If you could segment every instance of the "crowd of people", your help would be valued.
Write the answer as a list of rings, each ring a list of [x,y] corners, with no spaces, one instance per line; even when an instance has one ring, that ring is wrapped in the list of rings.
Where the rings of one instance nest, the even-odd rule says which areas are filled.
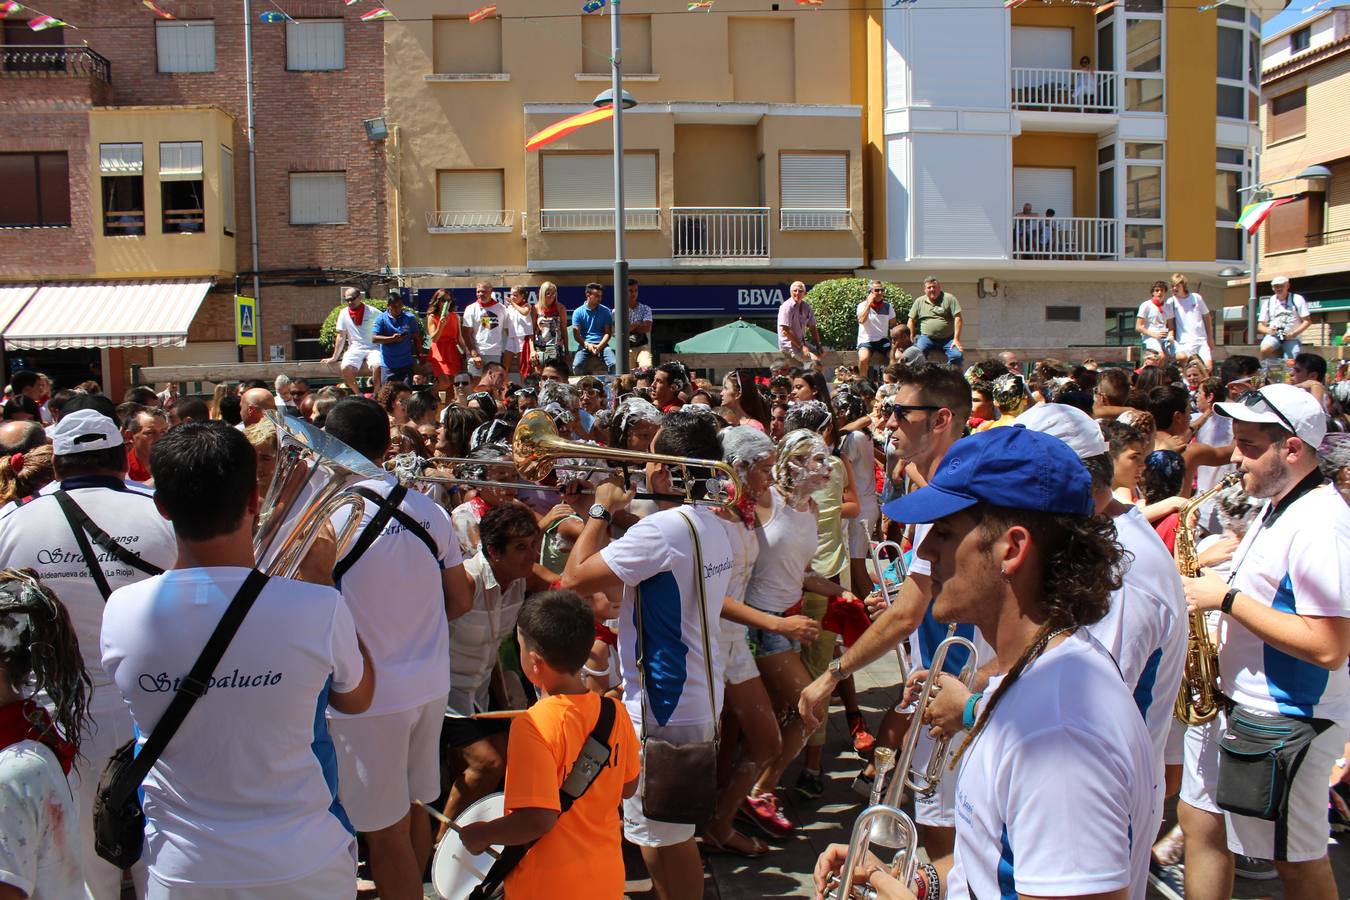
[[[1026,367],[1011,351],[963,369],[960,304],[932,278],[902,325],[876,285],[858,307],[860,364],[823,373],[818,328],[797,284],[778,321],[784,359],[767,373],[736,369],[716,384],[671,361],[613,378],[576,369],[614,363],[607,338],[542,294],[529,317],[546,343],[485,340],[513,314],[489,293],[461,316],[432,300],[431,346],[448,333],[461,357],[442,368],[416,366],[420,324],[396,303],[380,313],[349,290],[334,354],[346,383],[313,388],[302,378],[219,386],[210,399],[134,387],[118,405],[90,385],[56,391],[39,373],[17,372],[10,387],[34,409],[0,424],[0,897],[119,898],[125,876],[152,899],[355,897],[358,853],[381,899],[418,898],[437,841],[457,840],[471,855],[499,848],[487,864],[509,897],[623,896],[622,840],[637,846],[659,898],[702,897],[701,851],[759,858],[802,827],[824,789],[826,710],[842,705],[861,798],[882,797],[889,776],[873,759],[920,728],[919,760],[944,736],[955,750],[936,789],[913,800],[924,863],[907,882],[875,855],[842,878],[867,882],[880,898],[1004,895],[1142,897],[1150,880],[1170,896],[1228,898],[1235,870],[1278,873],[1288,897],[1336,897],[1327,852],[1328,802],[1350,826],[1339,779],[1350,733],[1350,382],[1300,347],[1284,368],[1213,350],[1172,331],[1138,369],[1042,359]],[[146,843],[129,873],[98,855],[92,823],[102,772],[127,740],[147,741],[183,690],[199,705],[170,736],[141,785]],[[924,709],[863,716],[852,674],[901,646],[913,673],[905,691],[911,701],[948,634],[971,640],[976,660],[949,653]],[[1221,705],[1211,722],[1183,726],[1172,713],[1187,664],[1190,614],[1204,613],[1218,645]],[[355,504],[314,517],[277,503],[281,485],[320,476],[311,448],[340,448]],[[205,682],[187,674],[238,609],[243,617]],[[271,535],[311,529],[292,569],[274,569]],[[824,852],[814,874],[819,891],[842,872],[843,844]],[[547,452],[515,438],[522,423],[568,442]],[[1194,546],[1202,570],[1183,578],[1173,553]],[[1161,834],[1165,799],[1179,793],[1178,827]],[[464,818],[500,792],[500,814]],[[362,366],[378,369],[378,389],[362,391]],[[1242,481],[1193,504],[1234,471]],[[952,676],[972,664],[973,685]]]

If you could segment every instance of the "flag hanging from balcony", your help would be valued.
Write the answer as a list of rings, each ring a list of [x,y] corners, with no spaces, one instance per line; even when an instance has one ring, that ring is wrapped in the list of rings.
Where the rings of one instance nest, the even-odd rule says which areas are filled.
[[[528,138],[524,146],[527,151],[532,151],[560,139],[573,132],[588,125],[612,119],[614,111],[612,106],[605,106],[566,118],[545,128]]]
[[[24,7],[14,0],[3,0],[0,4],[0,15],[8,15],[12,13],[17,13],[22,11]]]
[[[47,15],[40,15],[28,21],[28,26],[35,32],[47,30],[52,28],[69,27],[67,23],[54,17]]]
[[[172,20],[176,18],[173,14],[156,5],[152,0],[142,0],[144,6],[161,19]]]
[[[494,4],[482,7],[471,12],[468,17],[468,23],[474,24],[497,13],[497,6]]]
[[[367,22],[379,20],[393,17],[393,13],[383,7],[379,7],[360,16],[361,20]]]
[[[1255,234],[1274,208],[1295,201],[1298,197],[1283,197],[1246,205],[1234,227],[1243,229],[1249,234]]]

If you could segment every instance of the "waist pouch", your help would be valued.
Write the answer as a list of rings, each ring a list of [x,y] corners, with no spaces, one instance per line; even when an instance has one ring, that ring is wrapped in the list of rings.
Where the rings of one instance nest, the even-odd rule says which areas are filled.
[[[1229,713],[1221,741],[1216,801],[1220,808],[1232,813],[1276,822],[1285,816],[1292,782],[1312,742],[1333,724],[1330,720],[1261,713],[1235,704]]]
[[[676,745],[663,739],[648,736],[641,744],[643,780],[641,801],[644,816],[655,821],[700,826],[711,820],[716,811],[717,792],[710,788],[716,784],[718,745],[717,739]]]

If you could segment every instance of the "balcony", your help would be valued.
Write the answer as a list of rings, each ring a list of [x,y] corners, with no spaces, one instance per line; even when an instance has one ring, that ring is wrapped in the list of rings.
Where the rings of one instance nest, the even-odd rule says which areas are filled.
[[[1112,71],[1088,71],[1072,69],[1042,68],[1012,68],[1011,73],[1011,102],[1014,109],[1021,111],[1091,114],[1114,114],[1118,111],[1119,75]]]
[[[770,209],[766,207],[672,207],[672,256],[676,259],[768,260],[770,256]]]
[[[1012,223],[1012,246],[1014,259],[1068,261],[1116,260],[1121,258],[1119,247],[1120,226],[1117,219],[1074,217],[1036,218],[1032,217],[1014,217]]]
[[[851,210],[847,208],[782,208],[780,212],[780,231],[846,231],[851,229]]]
[[[87,46],[41,45],[0,45],[0,107],[21,105],[27,107],[46,101],[64,103],[77,102],[90,105],[105,105],[111,101],[111,62]]]
[[[540,209],[540,231],[613,231],[615,219],[614,209],[592,208],[588,209]],[[634,231],[659,230],[661,226],[660,208],[630,208],[625,208],[625,229]]]
[[[434,234],[465,233],[510,233],[514,228],[515,210],[466,210],[444,211],[437,210],[426,212],[427,232]]]
[[[111,62],[90,48],[82,46],[48,45],[0,45],[0,70],[7,74],[60,74],[91,77],[106,84],[111,84]]]

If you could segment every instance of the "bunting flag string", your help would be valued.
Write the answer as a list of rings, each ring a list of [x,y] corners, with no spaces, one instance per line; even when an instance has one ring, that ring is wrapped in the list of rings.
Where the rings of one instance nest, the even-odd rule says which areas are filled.
[[[143,5],[158,17],[165,20],[175,20],[176,16],[169,12],[158,6],[151,0],[142,0]]]
[[[497,13],[497,7],[494,3],[475,10],[468,15],[468,23],[474,24]]]
[[[588,0],[582,7],[583,13],[587,14],[594,13],[604,8],[606,4],[606,0]]]
[[[687,11],[691,12],[698,11],[710,12],[713,8],[714,0],[691,0],[687,6]]]
[[[27,23],[31,30],[38,32],[53,28],[74,27],[59,19],[49,15],[44,14],[31,19]]]
[[[15,0],[3,0],[0,4],[0,16],[2,16],[23,11],[24,7]]]
[[[361,21],[366,22],[376,21],[383,19],[394,18],[393,13],[386,8],[382,7],[378,7],[360,16]]]
[[[528,138],[525,144],[526,151],[532,151],[558,140],[583,127],[614,118],[614,110],[612,104],[572,116],[550,125]]]

